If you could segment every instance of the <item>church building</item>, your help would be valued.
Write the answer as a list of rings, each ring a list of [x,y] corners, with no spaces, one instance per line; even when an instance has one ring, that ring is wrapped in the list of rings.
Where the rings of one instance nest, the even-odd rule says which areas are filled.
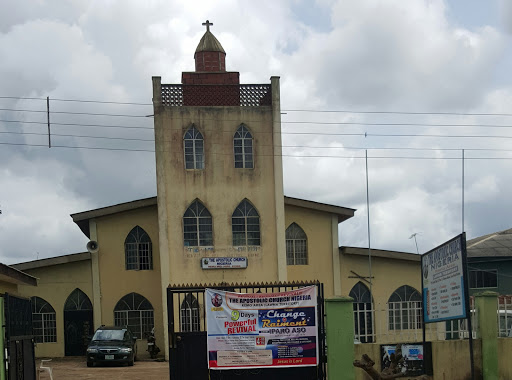
[[[352,295],[360,305],[369,303],[368,284],[373,280],[373,298],[386,303],[395,292],[405,286],[403,302],[413,302],[411,290],[420,290],[419,256],[400,252],[375,251],[374,272],[369,276],[367,250],[339,246],[338,225],[354,215],[354,209],[284,196],[281,132],[280,78],[274,76],[265,84],[241,84],[239,71],[227,71],[226,52],[210,30],[211,23],[206,21],[206,30],[194,53],[195,71],[182,73],[182,84],[163,84],[160,77],[152,77],[153,93],[157,196],[72,214],[73,221],[91,241],[86,252],[18,264],[13,266],[38,279],[38,287],[19,285],[19,292],[37,303],[33,311],[46,322],[36,338],[38,356],[83,355],[88,336],[100,325],[128,325],[139,339],[139,355],[145,352],[145,334],[155,327],[157,342],[168,359],[166,290],[169,285],[255,283],[320,280],[324,285],[325,296]],[[193,319],[197,301],[186,298],[181,306],[183,313]],[[369,317],[371,327],[366,327],[365,334],[376,334],[366,307],[362,319]],[[182,328],[194,328],[193,320]],[[405,318],[400,308],[395,317]]]

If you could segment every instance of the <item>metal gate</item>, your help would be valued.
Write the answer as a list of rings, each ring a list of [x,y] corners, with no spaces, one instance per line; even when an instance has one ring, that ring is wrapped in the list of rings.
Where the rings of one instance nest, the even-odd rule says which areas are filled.
[[[326,380],[326,372],[324,304],[323,284],[316,282],[294,282],[290,283],[260,284],[230,284],[186,286],[171,287],[167,288],[167,297],[170,379],[175,380],[188,379],[186,380],[229,380],[250,379],[281,380],[285,378],[293,378],[297,380]],[[207,359],[207,345],[205,299],[205,287],[239,293],[270,293],[288,291],[311,285],[317,286],[318,304],[317,308],[319,360],[319,366],[291,368],[273,368],[230,370],[208,370]]]
[[[32,325],[32,312],[30,300],[11,295],[6,293],[4,298],[5,310],[5,324],[6,340],[5,345],[7,349],[7,375],[9,380],[36,380],[34,343]]]

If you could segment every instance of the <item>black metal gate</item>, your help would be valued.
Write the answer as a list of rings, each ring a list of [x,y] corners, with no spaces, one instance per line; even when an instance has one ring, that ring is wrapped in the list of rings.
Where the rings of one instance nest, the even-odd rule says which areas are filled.
[[[206,287],[226,291],[242,293],[272,293],[293,290],[303,287],[313,285],[317,287],[318,303],[317,311],[318,329],[319,365],[310,367],[286,368],[274,368],[231,370],[208,370],[207,359],[207,343],[205,305],[205,285],[192,286],[168,287],[167,293],[168,328],[169,338],[169,355],[170,379],[175,380],[208,380],[252,379],[279,380],[293,378],[297,380],[326,380],[326,369],[323,284],[316,282],[293,283],[226,285],[210,285]]]
[[[5,314],[5,322],[6,340],[5,344],[7,349],[7,378],[10,380],[36,380],[34,343],[32,325],[32,312],[30,300],[11,295],[6,293],[4,298]]]

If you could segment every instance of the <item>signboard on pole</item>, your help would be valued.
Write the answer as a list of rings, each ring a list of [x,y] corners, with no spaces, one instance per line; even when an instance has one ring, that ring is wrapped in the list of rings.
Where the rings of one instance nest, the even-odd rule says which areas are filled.
[[[227,292],[214,289],[206,289],[205,299],[206,305],[208,360],[208,369],[227,369],[283,367],[315,366],[319,363],[318,356],[317,297],[315,285],[295,290],[277,293],[239,293]]]
[[[438,247],[422,255],[421,259],[422,271],[423,309],[424,322],[429,323],[447,320],[467,318],[468,308],[469,303],[465,279],[466,277],[466,249],[465,234],[461,234]]]

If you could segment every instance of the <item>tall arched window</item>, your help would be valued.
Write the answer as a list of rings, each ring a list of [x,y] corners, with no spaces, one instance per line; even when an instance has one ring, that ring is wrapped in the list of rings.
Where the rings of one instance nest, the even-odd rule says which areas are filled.
[[[180,331],[184,332],[191,331],[200,331],[200,322],[199,305],[197,299],[191,293],[187,293],[181,305],[180,310]]]
[[[355,338],[359,340],[362,343],[371,343],[374,341],[373,328],[373,313],[370,293],[368,287],[361,282],[358,282],[352,289],[348,295],[354,299],[353,305],[354,315],[354,325]]]
[[[145,337],[148,332],[149,334],[154,326],[154,310],[150,302],[143,296],[137,293],[130,293],[123,297],[116,305],[114,309],[114,322],[115,326],[126,326],[139,340]]]
[[[125,243],[125,261],[127,270],[149,270],[153,269],[152,254],[152,243],[150,238],[146,232],[140,227],[136,225],[130,232],[126,238]]]
[[[92,304],[88,296],[84,292],[77,288],[68,296],[68,297],[64,306],[64,311],[87,310],[93,310]]]
[[[213,246],[212,217],[209,211],[201,202],[196,199],[186,210],[183,217],[184,237],[184,246]]]
[[[204,169],[204,140],[202,135],[193,124],[186,132],[184,136],[184,147],[185,169]]]
[[[260,246],[260,220],[258,212],[250,202],[245,198],[236,208],[232,215],[232,224],[233,246]]]
[[[286,241],[286,245],[287,265],[307,265],[308,263],[307,237],[305,233],[302,228],[295,223],[292,223],[286,230],[285,235]]]
[[[235,168],[247,168],[251,169],[254,168],[253,145],[253,139],[252,135],[248,129],[244,124],[241,124],[235,133],[233,142],[234,144],[234,158]]]
[[[395,290],[388,301],[389,325],[389,330],[422,329],[422,301],[421,294],[415,289],[407,285],[404,285]]]
[[[45,300],[39,297],[35,296],[31,298],[32,309],[33,329],[34,338],[36,343],[41,343],[56,342],[56,314],[54,308]]]

